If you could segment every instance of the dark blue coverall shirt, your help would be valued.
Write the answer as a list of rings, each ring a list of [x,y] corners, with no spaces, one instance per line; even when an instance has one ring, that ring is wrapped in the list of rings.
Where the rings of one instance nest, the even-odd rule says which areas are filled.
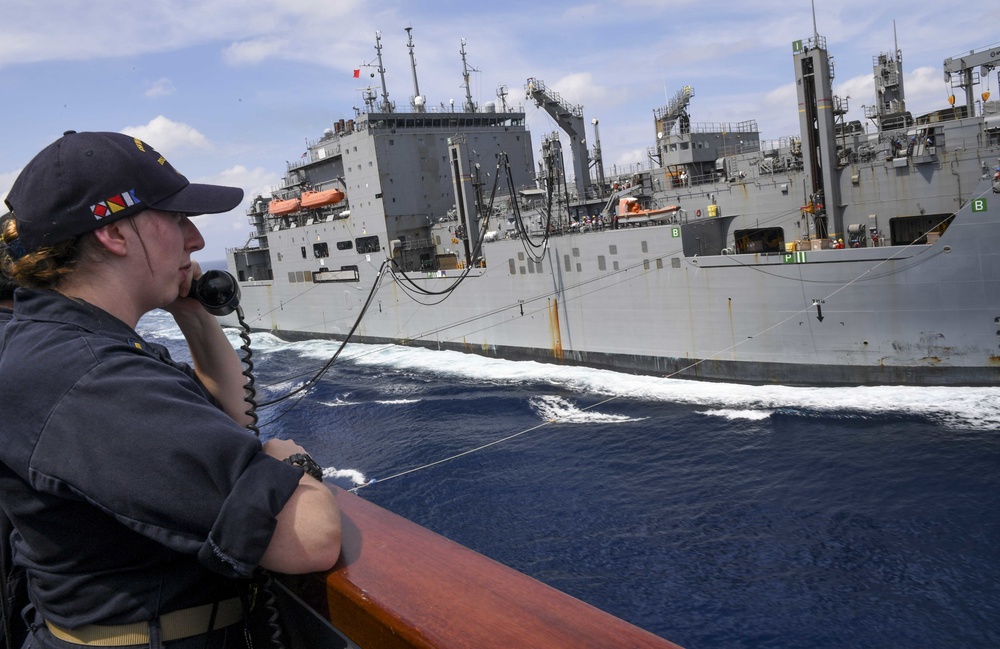
[[[260,441],[225,414],[188,366],[172,361],[164,347],[144,342],[129,326],[97,307],[47,291],[17,289],[14,316],[0,337],[0,389],[3,395],[0,422],[0,503],[15,525],[15,561],[27,570],[30,598],[44,619],[72,629],[90,623],[110,625],[152,620],[165,613],[235,596],[237,579],[248,577],[259,563],[275,528],[277,515],[296,488],[303,471],[263,454]]]

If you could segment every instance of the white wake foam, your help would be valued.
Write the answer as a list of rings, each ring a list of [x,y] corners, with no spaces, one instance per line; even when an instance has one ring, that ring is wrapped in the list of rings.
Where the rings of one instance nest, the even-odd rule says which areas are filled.
[[[561,393],[579,393],[604,397],[705,406],[705,415],[747,419],[768,417],[778,408],[799,408],[818,412],[862,416],[886,414],[909,414],[931,418],[945,425],[963,428],[1000,429],[1000,388],[907,387],[899,386],[811,388],[780,386],[757,386],[660,378],[578,367],[552,365],[529,361],[508,361],[455,352],[391,345],[365,345],[351,343],[345,349],[339,360],[361,366],[380,367],[465,379],[487,384],[546,385]],[[321,340],[285,342],[269,334],[254,333],[254,351],[288,350],[318,361],[328,360],[341,344],[337,341]],[[170,316],[149,314],[139,324],[163,338],[181,337]],[[238,336],[231,332],[230,339],[237,347],[240,343]],[[339,401],[329,405],[346,405]]]
[[[337,469],[329,467],[323,470],[323,474],[324,478],[328,478],[335,479],[339,478],[348,479],[356,486],[362,485],[367,482],[366,477],[359,471],[352,469]]]
[[[657,401],[706,407],[705,414],[748,419],[769,417],[779,408],[798,408],[824,413],[864,416],[887,414],[924,416],[959,428],[1000,429],[1000,388],[882,386],[866,387],[795,387],[775,385],[759,386],[662,378],[577,367],[552,365],[528,361],[508,361],[449,351],[439,351],[391,345],[349,345],[350,358],[355,364],[396,368],[498,384],[545,384],[558,390],[630,400]]]
[[[644,418],[634,418],[622,415],[605,414],[596,410],[582,409],[566,398],[558,396],[547,395],[530,398],[531,406],[543,420],[561,423],[573,423],[578,424],[595,423],[606,424],[639,421]]]
[[[768,418],[773,414],[773,410],[724,409],[716,409],[703,411],[699,411],[699,414],[724,418],[731,420],[741,420],[760,421]]]

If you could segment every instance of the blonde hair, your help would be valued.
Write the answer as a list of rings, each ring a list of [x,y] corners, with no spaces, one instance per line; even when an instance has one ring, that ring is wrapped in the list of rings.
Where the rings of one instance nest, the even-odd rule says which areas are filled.
[[[3,244],[0,248],[0,266],[3,272],[15,281],[18,285],[30,288],[54,288],[64,276],[72,273],[84,250],[86,235],[50,246],[42,247],[30,253],[17,257],[11,255],[11,245],[16,247],[17,231],[16,218],[7,219],[0,238]]]

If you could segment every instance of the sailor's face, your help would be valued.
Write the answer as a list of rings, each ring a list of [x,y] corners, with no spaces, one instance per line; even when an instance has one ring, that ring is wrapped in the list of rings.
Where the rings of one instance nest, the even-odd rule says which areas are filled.
[[[187,291],[191,281],[192,267],[191,254],[203,248],[205,242],[199,231],[186,214],[151,210],[147,210],[135,218],[151,277],[150,289],[156,292],[161,304],[168,304]]]

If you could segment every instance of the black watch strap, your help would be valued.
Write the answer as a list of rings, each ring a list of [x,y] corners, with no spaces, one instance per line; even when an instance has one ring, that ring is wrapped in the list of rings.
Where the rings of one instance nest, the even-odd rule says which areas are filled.
[[[286,458],[284,462],[300,467],[308,474],[317,480],[322,482],[323,478],[323,471],[319,464],[307,453],[296,453]]]

